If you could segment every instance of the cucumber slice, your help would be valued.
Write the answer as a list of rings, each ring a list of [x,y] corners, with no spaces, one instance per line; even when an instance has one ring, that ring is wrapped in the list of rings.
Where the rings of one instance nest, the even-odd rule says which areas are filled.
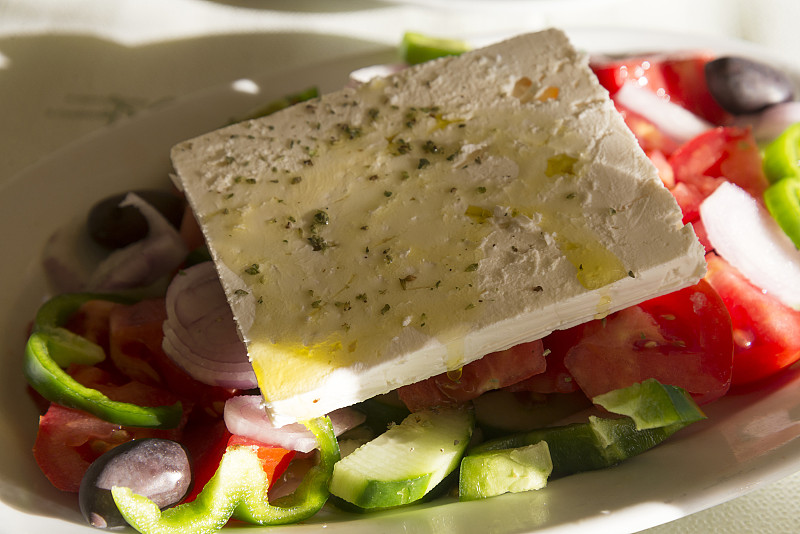
[[[459,474],[458,470],[454,470],[420,499],[412,504],[417,505],[430,502],[451,493],[453,489],[457,487]],[[341,510],[352,513],[369,514],[384,510],[384,508],[363,508],[331,494],[329,498],[329,502]],[[390,507],[387,509],[392,509],[396,507]]]
[[[542,441],[539,443],[519,448],[491,451],[464,457],[461,462],[459,484],[459,500],[472,500],[490,497],[510,492],[514,493],[545,488],[553,466],[547,443]]]
[[[630,417],[613,419],[590,417],[588,422],[540,429],[499,438],[481,444],[469,451],[468,455],[494,450],[516,448],[547,441],[553,464],[552,479],[576,473],[609,467],[647,450],[660,443],[682,428],[705,417],[687,393],[679,388],[667,387],[662,391],[650,385],[643,387],[636,385],[618,390],[606,398],[609,412],[617,409],[635,414],[640,421],[645,421],[648,427],[638,431],[636,421]],[[681,414],[676,423],[676,413]],[[668,394],[661,396],[665,390]],[[660,407],[660,411],[653,406]]]
[[[553,464],[552,478],[557,478],[581,472],[609,467],[656,445],[678,430],[680,425],[638,431],[633,420],[627,417],[616,419],[606,419],[591,417],[589,422],[535,430],[485,442],[470,451],[469,455],[495,450],[523,447],[543,441],[547,441]]]
[[[568,416],[591,406],[591,403],[582,392],[559,394],[542,395],[538,400],[534,397],[526,398],[518,394],[503,390],[497,390],[488,392],[473,400],[475,411],[476,423],[483,433],[484,437],[488,439],[505,435],[532,430],[550,425]]]
[[[454,55],[458,55],[471,49],[468,44],[461,40],[442,38],[435,37],[413,32],[408,32],[404,34],[399,49],[402,60],[411,65],[422,63],[434,59],[445,56]]]
[[[678,423],[691,423],[705,418],[704,414],[689,395],[683,389],[669,385],[663,385],[654,379],[649,379],[629,387],[616,390],[594,397],[593,402],[613,413],[629,416],[635,421],[637,430],[662,427]]]
[[[399,425],[394,426],[378,437],[354,451],[335,465],[330,487],[331,494],[363,510],[380,510],[404,505],[420,500],[457,467],[471,437],[474,426],[474,416],[470,408],[448,408],[417,412],[410,415]]]

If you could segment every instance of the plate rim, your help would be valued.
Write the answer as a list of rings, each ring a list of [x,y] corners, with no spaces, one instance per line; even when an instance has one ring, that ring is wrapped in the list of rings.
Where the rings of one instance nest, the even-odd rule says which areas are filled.
[[[706,498],[692,504],[684,502],[681,508],[650,510],[650,519],[626,517],[626,526],[640,530],[682,517],[742,495],[766,483],[771,483],[800,470],[800,439],[796,438],[791,442],[775,450],[794,454],[780,463],[772,462],[761,470],[735,473],[720,483],[706,490]],[[637,44],[641,39],[656,40],[660,50],[664,50],[663,44],[673,42],[672,50],[707,48],[732,53],[740,53],[764,58],[785,68],[793,68],[755,44],[713,36],[694,36],[676,32],[651,32],[624,30],[567,29],[566,32],[576,46],[594,54],[587,45],[592,41],[612,37],[604,48],[604,54],[615,47],[622,53],[625,46],[636,42],[640,52],[648,51]],[[92,144],[108,142],[110,132],[123,137],[128,129],[147,121],[159,121],[164,114],[195,105],[215,96],[219,91],[229,90],[229,84],[202,89],[130,118],[92,132],[56,150],[40,161],[24,169],[0,185],[0,194],[13,193],[16,188],[31,188],[26,181],[47,172],[62,160]],[[331,62],[341,69],[346,65],[354,65],[367,58],[389,58],[389,50],[356,54]],[[600,529],[617,529],[613,515],[599,515],[581,518],[581,528],[587,528],[590,522]],[[256,82],[265,85],[277,76],[291,77],[299,72],[308,73],[319,66],[310,65],[295,69],[289,68],[261,79],[253,77]],[[0,517],[10,513],[20,513],[20,526],[29,515],[10,507],[3,495],[0,499]],[[532,531],[543,533],[571,532],[571,524],[559,524]],[[387,517],[410,514],[426,515],[424,507],[391,514]],[[36,516],[42,519],[46,529],[63,521],[48,516]],[[337,530],[337,522],[318,522],[305,525],[314,528],[324,524],[328,529]],[[794,367],[789,373],[793,379],[792,383],[800,382],[800,372]],[[76,532],[90,532],[88,526],[78,525]],[[671,441],[660,446],[667,450],[672,449]],[[271,532],[272,528],[262,528],[253,532]],[[504,532],[527,532],[530,530],[509,530]],[[584,478],[594,478],[597,474],[588,474]],[[2,215],[0,221],[4,222],[3,228],[8,227]],[[527,500],[522,498],[513,497],[509,500]],[[5,310],[0,316],[6,321]],[[698,429],[689,434],[697,434]]]

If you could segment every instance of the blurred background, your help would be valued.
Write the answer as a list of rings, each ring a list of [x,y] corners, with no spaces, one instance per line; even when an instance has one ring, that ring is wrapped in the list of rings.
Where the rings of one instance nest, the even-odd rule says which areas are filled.
[[[764,52],[800,70],[800,2],[796,0],[413,0],[405,1],[335,0],[0,0],[0,187],[43,158],[105,128],[190,94],[243,78],[274,75],[355,56],[392,51],[406,30],[478,41],[548,27],[603,29],[610,33],[632,31],[742,40],[763,47]],[[744,497],[653,530],[649,534],[736,532],[769,534],[800,531],[795,505],[800,497],[800,474],[760,488]]]

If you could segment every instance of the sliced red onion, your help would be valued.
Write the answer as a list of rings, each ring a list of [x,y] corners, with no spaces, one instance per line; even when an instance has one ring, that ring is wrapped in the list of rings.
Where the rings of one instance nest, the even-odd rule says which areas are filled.
[[[754,136],[757,141],[762,142],[771,141],[783,132],[786,128],[795,123],[800,121],[800,102],[792,101],[771,106],[756,114],[746,115],[737,117],[734,125],[751,127]]]
[[[261,395],[244,395],[227,399],[224,410],[224,418],[227,428],[231,433],[290,450],[294,450],[305,453],[314,450],[318,445],[315,437],[306,427],[298,423],[289,424],[281,427],[275,427],[269,417],[263,405],[263,399]],[[344,432],[359,425],[365,421],[365,415],[351,408],[341,408],[328,414],[333,425],[334,433],[338,436]]]
[[[394,64],[384,64],[374,65],[358,69],[350,73],[348,87],[356,87],[373,79],[379,77],[385,77],[401,71],[408,67],[408,65],[404,63],[398,63]]]
[[[212,262],[204,262],[180,272],[169,285],[166,296],[167,318],[163,325],[164,338],[162,346],[167,355],[179,366],[195,379],[206,384],[230,388],[248,389],[257,387],[256,377],[248,358],[246,346],[239,336],[231,310]]]
[[[94,291],[113,291],[146,286],[171,273],[182,263],[188,253],[187,247],[177,231],[160,212],[134,193],[128,193],[120,206],[135,206],[146,219],[149,227],[148,234],[145,238],[112,253],[100,264],[90,277],[87,289]]]
[[[679,143],[684,143],[714,126],[682,107],[667,100],[646,89],[631,83],[625,83],[612,98],[622,106],[640,115],[651,122],[663,133]]]
[[[710,242],[718,254],[735,267],[756,286],[770,293],[790,307],[800,310],[800,253],[764,207],[745,191],[734,184],[725,181],[700,205],[700,214]]]

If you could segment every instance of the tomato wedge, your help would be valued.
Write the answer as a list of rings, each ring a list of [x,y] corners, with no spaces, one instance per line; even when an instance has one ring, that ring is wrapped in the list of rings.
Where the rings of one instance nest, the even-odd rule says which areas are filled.
[[[37,464],[54,486],[64,491],[77,492],[82,476],[91,463],[103,453],[120,444],[130,440],[148,437],[157,437],[176,440],[181,436],[183,426],[167,430],[127,427],[104,421],[88,413],[51,403],[46,413],[40,417],[38,432],[33,450]],[[147,406],[170,404],[176,401],[176,397],[170,393],[135,381],[118,384],[114,382],[115,376],[98,367],[74,365],[68,369],[69,374],[81,384],[101,391],[113,400]]]
[[[412,412],[431,407],[456,404],[476,398],[486,391],[502,388],[518,382],[545,371],[546,365],[542,340],[517,345],[506,350],[488,354],[482,358],[466,365],[459,371],[441,374],[413,384],[401,387],[397,390],[400,398]]]
[[[44,474],[56,488],[68,492],[77,492],[84,474],[92,462],[107,450],[130,439],[129,435],[120,426],[105,422],[85,412],[63,407],[54,402],[40,419],[37,436],[33,449],[34,458]]]
[[[235,390],[206,385],[194,379],[174,363],[162,350],[163,333],[162,326],[166,316],[165,299],[159,298],[140,301],[132,305],[119,305],[113,309],[110,315],[110,359],[121,372],[135,380],[171,391],[183,399],[195,404],[198,412],[203,412],[212,417],[220,417],[226,400],[235,394]]]
[[[221,419],[209,424],[188,424],[181,442],[189,451],[192,463],[193,477],[193,484],[192,488],[185,498],[184,502],[193,501],[215,473],[232,435],[227,429],[224,420]]]
[[[669,162],[673,168],[676,183],[683,183],[699,196],[699,202],[709,195],[725,180],[729,181],[739,186],[756,198],[761,198],[769,184],[762,168],[762,158],[758,145],[749,129],[733,127],[719,127],[702,133],[683,145],[669,157]]]
[[[109,319],[112,312],[119,304],[108,300],[90,300],[82,305],[69,319],[65,324],[64,327],[73,332],[86,338],[102,347],[107,351],[109,342]]]
[[[731,119],[731,115],[722,109],[709,93],[705,78],[705,64],[715,58],[711,53],[675,54],[676,55],[657,54],[628,58],[617,61],[595,62],[592,67],[600,82],[613,96],[624,83],[633,83],[675,103],[715,124],[725,124]]]
[[[41,470],[55,487],[65,492],[77,492],[82,478],[92,462],[105,452],[116,446],[131,440],[149,437],[157,437],[175,440],[180,434],[180,430],[160,430],[126,427],[104,421],[88,413],[52,403],[47,411],[40,419],[38,431],[33,450],[34,457]]]
[[[566,367],[584,393],[590,398],[650,378],[655,378],[663,383],[681,387],[690,392],[698,403],[708,403],[722,396],[728,391],[731,381],[733,350],[731,319],[722,300],[710,284],[702,280],[698,284],[617,312],[604,319],[590,322],[572,329],[578,341],[567,353],[564,362]]]
[[[732,320],[734,347],[733,372],[732,383],[736,385],[749,383],[769,376],[792,364],[800,359],[800,312],[790,308],[771,295],[754,286],[736,269],[716,254],[711,253],[706,256],[708,267],[706,279],[716,290],[729,310]]]
[[[658,151],[666,155],[670,155],[680,147],[679,143],[659,130],[653,123],[644,117],[626,108],[619,103],[615,102],[618,111],[619,111],[628,127],[633,133],[642,149],[648,154],[653,151]]]
[[[546,370],[509,386],[505,389],[514,392],[529,392],[545,394],[554,393],[571,393],[578,390],[578,386],[564,364],[564,359],[569,349],[579,341],[575,334],[578,329],[569,329],[565,330],[557,330],[542,338],[546,364]]]

